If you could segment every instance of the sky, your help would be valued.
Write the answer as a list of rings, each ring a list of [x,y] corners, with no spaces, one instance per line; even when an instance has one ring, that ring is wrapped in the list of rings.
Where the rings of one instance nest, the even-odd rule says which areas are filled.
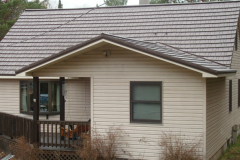
[[[95,7],[97,3],[99,5],[104,3],[103,1],[105,0],[61,0],[62,4],[63,4],[63,8],[75,8],[90,7]],[[128,5],[137,5],[139,4],[139,0],[128,0],[127,6]],[[55,4],[53,5],[57,5],[58,4],[58,0],[53,0],[51,1]]]

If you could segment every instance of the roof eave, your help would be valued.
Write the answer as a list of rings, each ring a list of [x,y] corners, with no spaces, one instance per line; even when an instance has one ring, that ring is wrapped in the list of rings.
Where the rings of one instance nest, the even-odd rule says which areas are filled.
[[[137,52],[141,51],[140,52],[144,53],[149,56],[166,60],[178,64],[183,67],[188,68],[197,72],[203,73],[203,77],[218,77],[219,74],[236,73],[236,71],[232,70],[229,71],[231,72],[225,71],[220,71],[214,70],[195,64],[179,59],[163,54],[159,54],[159,52],[144,48],[122,40],[113,38],[108,36],[104,34],[101,34],[101,35],[84,42],[78,45],[69,48],[57,54],[44,59],[34,63],[30,65],[16,71],[15,73],[18,74],[25,72],[29,72],[29,70],[55,59],[68,54],[69,53],[76,51],[78,49],[82,48],[100,40],[104,40],[109,43],[111,43],[117,45],[121,47],[124,47],[128,49],[134,50]]]

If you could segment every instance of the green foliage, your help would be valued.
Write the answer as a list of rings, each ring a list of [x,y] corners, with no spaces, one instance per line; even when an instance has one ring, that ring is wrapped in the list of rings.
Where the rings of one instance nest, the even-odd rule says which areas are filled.
[[[59,8],[63,8],[63,3],[62,5],[61,0],[59,0],[58,7]]]
[[[25,8],[28,9],[47,9],[47,7],[45,3],[47,2],[45,1],[40,2],[39,0],[33,0],[35,1],[31,1],[25,4]]]
[[[108,6],[114,6],[123,5],[127,5],[128,0],[104,0],[104,3]]]
[[[237,140],[237,144],[231,144],[231,146],[227,148],[226,152],[217,160],[239,160],[240,158],[240,135],[238,135]]]
[[[9,1],[0,1],[0,42],[17,20],[21,13],[26,9],[46,9],[48,4],[49,4],[49,0],[45,0],[41,2],[38,0],[31,1],[29,2],[26,0],[11,0],[13,1],[7,0]]]
[[[150,4],[154,4],[169,3],[189,3],[200,2],[204,2],[217,1],[218,0],[214,0],[150,0]],[[219,0],[218,1],[226,1],[224,0]]]
[[[155,4],[168,3],[182,3],[182,1],[180,0],[151,0],[150,3],[151,4]]]
[[[2,39],[9,30],[10,28],[8,24],[4,23],[5,24],[0,24],[0,41]]]

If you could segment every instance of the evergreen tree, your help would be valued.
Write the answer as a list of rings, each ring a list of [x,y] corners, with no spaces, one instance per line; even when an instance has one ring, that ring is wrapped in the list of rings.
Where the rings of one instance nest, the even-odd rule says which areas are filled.
[[[62,5],[61,0],[59,0],[58,7],[59,8],[63,8],[63,3]]]
[[[114,6],[123,5],[127,5],[128,0],[104,0],[104,3],[108,6]]]
[[[33,1],[29,2],[26,0],[0,0],[0,42],[6,34],[17,20],[21,13],[26,9],[45,9],[47,8],[46,3],[47,5],[48,0],[45,0],[41,2],[38,0]]]
[[[150,0],[150,4],[154,4],[169,3],[189,3],[200,2],[204,2],[217,1],[215,0]],[[220,1],[226,1],[224,0],[217,0]]]

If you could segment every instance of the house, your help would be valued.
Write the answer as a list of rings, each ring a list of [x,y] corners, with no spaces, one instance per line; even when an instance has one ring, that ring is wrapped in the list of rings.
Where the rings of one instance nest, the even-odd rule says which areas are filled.
[[[239,19],[240,1],[221,2],[181,4],[148,5],[71,9],[37,10],[26,10],[1,42],[0,47],[0,112],[32,119],[34,124],[44,124],[48,125],[59,121],[58,126],[65,122],[69,125],[71,121],[86,122],[91,118],[91,127],[102,133],[110,126],[116,126],[121,125],[122,130],[130,134],[125,140],[129,142],[128,150],[133,156],[119,155],[123,158],[136,159],[140,157],[153,160],[158,159],[160,151],[154,146],[164,132],[180,132],[187,137],[201,139],[199,151],[203,159],[216,159],[226,147],[233,134],[232,127],[240,124],[240,82]],[[138,142],[143,137],[148,139],[148,144]],[[41,136],[33,139],[41,142]],[[37,134],[38,128],[30,129]]]

